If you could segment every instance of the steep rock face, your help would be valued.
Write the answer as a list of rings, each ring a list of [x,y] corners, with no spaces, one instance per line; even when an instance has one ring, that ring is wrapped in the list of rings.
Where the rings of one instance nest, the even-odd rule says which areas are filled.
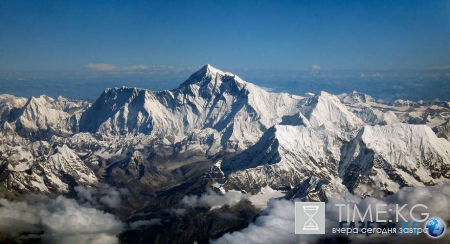
[[[337,175],[338,164],[340,156],[340,148],[344,142],[335,132],[325,130],[324,128],[307,128],[303,126],[283,126],[277,125],[267,131],[258,143],[236,156],[221,163],[221,169],[227,176],[227,181],[224,186],[231,189],[237,189],[246,191],[256,193],[263,187],[268,186],[274,189],[282,190],[292,188],[303,181],[309,176],[313,175],[321,178],[333,180]]]
[[[343,183],[350,191],[359,192],[368,187],[375,187],[387,192],[396,192],[400,187],[407,186],[433,185],[442,182],[450,182],[450,144],[447,140],[437,137],[428,126],[420,125],[394,124],[386,126],[365,126],[354,140],[343,147],[341,153],[342,157],[339,167],[339,176],[343,179]]]
[[[114,183],[125,184],[131,184],[137,187],[139,186],[144,188],[154,186],[169,181],[164,177],[169,177],[159,170],[156,166],[149,162],[147,160],[145,155],[138,151],[134,151],[130,156],[127,156],[121,160],[117,162],[112,164],[106,168],[105,177],[109,179],[114,179]]]
[[[446,138],[444,139],[450,140],[450,119],[444,123],[440,125],[433,128],[433,130],[437,135],[439,137]]]
[[[285,198],[289,200],[299,199],[306,202],[328,202],[327,194],[330,190],[330,182],[325,179],[321,179],[314,176],[311,176],[304,181],[286,194]]]

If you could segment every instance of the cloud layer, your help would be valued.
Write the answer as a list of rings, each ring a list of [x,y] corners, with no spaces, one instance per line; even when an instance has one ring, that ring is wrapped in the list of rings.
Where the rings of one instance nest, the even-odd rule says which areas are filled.
[[[370,197],[362,199],[352,195],[349,195],[342,199],[338,199],[330,198],[330,200],[326,205],[326,226],[327,230],[325,235],[294,235],[295,219],[294,215],[295,207],[295,202],[284,200],[270,200],[268,207],[255,222],[251,224],[246,228],[240,231],[226,234],[213,242],[217,244],[232,243],[312,243],[324,238],[335,238],[339,237],[352,239],[352,243],[392,243],[396,242],[403,243],[426,243],[431,240],[426,234],[414,235],[380,235],[376,234],[367,236],[363,235],[353,235],[331,234],[331,228],[338,227],[339,212],[335,204],[340,203],[353,203],[357,205],[359,209],[365,210],[369,204],[373,207],[372,212],[375,212],[375,204],[387,204],[387,208],[395,208],[395,203],[402,207],[404,203],[409,205],[401,213],[407,220],[411,220],[408,207],[418,204],[423,204],[429,207],[426,211],[430,213],[430,217],[438,217],[446,221],[450,220],[450,185],[438,185],[440,186],[422,187],[405,187],[395,194],[384,198],[374,198]],[[421,214],[417,211],[424,211],[424,208],[417,208],[412,214],[419,220]],[[450,240],[450,231],[447,231],[441,240]],[[394,212],[388,217],[395,220]],[[344,210],[343,214],[345,217],[346,213]]]
[[[186,196],[182,198],[181,204],[193,207],[207,207],[205,208],[211,207],[211,209],[219,208],[225,205],[233,206],[241,201],[241,200],[246,199],[251,195],[249,194],[244,194],[239,191],[227,191],[224,195],[220,195],[210,189],[208,189],[207,193],[199,197],[197,196]]]
[[[123,66],[117,66],[113,64],[103,63],[89,63],[86,67],[91,70],[99,71],[104,72],[121,72],[125,73],[130,72],[128,73],[139,72],[147,73],[154,72],[178,72],[184,70],[183,68],[180,68],[172,66],[148,66],[140,64],[141,65]]]
[[[311,65],[311,69],[316,71],[321,69],[321,67],[319,65],[315,64],[313,65]]]
[[[111,64],[101,63],[93,64],[95,63],[89,63],[87,66],[87,68],[99,71],[115,71],[119,68],[116,66]]]
[[[77,186],[74,188],[77,193],[78,200],[82,202],[88,203],[96,207],[106,206],[110,208],[118,208],[121,204],[122,197],[129,194],[129,190],[124,188],[117,189],[106,184],[99,187],[99,195],[94,195],[93,189],[89,189],[83,186]]]
[[[77,199],[69,199],[63,196],[58,196],[55,200],[49,197],[41,194],[33,194],[26,196],[25,200],[18,202],[0,198],[0,233],[7,234],[12,237],[22,238],[39,238],[45,243],[118,243],[117,234],[121,233],[124,229],[125,225],[113,215],[105,212],[99,209],[105,207],[112,208],[116,208],[120,206],[122,196],[127,195],[129,190],[123,189],[117,189],[108,185],[102,185],[94,196],[93,190],[82,186],[74,187],[77,194]],[[137,226],[142,225],[142,223],[133,223],[133,226]],[[32,233],[25,235],[22,233]]]
[[[22,238],[33,238],[37,237],[42,238],[43,243],[119,243],[116,235],[123,231],[125,225],[118,220],[115,216],[92,207],[82,206],[77,201],[60,196],[55,199],[42,195],[28,195],[24,201],[20,202],[15,202],[4,199],[0,199],[0,232],[9,234],[13,236],[18,235],[24,232],[32,233],[31,235],[19,237]]]
[[[161,219],[157,218],[149,220],[140,220],[133,222],[129,223],[129,228],[132,229],[138,229],[149,226],[156,225],[161,225]]]

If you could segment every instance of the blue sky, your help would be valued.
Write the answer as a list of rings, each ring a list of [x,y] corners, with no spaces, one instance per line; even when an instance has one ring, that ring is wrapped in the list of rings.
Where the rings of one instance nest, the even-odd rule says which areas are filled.
[[[208,62],[223,70],[244,69],[308,70],[313,66],[325,70],[395,69],[441,67],[450,66],[450,1],[226,1],[28,1],[2,0],[0,4],[0,70],[76,70],[89,69],[134,69],[140,65],[149,66],[198,67]],[[112,66],[97,66],[105,63]]]

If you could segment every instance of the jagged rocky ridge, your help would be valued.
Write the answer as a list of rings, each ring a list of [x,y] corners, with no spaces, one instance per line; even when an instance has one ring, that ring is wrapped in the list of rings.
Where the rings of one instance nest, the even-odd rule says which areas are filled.
[[[17,193],[37,192],[48,193],[67,193],[72,190],[74,186],[79,185],[93,186],[97,184],[98,180],[93,171],[80,159],[79,155],[65,145],[61,146],[53,145],[45,141],[31,141],[18,135],[9,124],[8,122],[3,122],[0,140],[0,149],[1,165],[0,178],[3,184],[2,188],[15,191]]]

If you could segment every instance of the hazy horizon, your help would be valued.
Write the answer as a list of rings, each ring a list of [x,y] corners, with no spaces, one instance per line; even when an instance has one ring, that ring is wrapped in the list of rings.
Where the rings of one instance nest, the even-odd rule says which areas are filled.
[[[418,101],[419,100],[450,100],[450,96],[447,92],[450,88],[450,69],[420,69],[386,70],[354,70],[350,71],[338,70],[298,70],[254,69],[237,69],[229,70],[214,66],[222,70],[231,72],[252,83],[274,92],[286,92],[299,95],[309,92],[324,91],[335,94],[348,93],[354,91],[362,92],[387,102],[399,99]],[[56,98],[60,95],[67,98],[85,100],[91,102],[95,101],[106,88],[127,86],[148,89],[156,91],[175,89],[193,73],[198,70],[201,66],[193,68],[157,67],[143,71],[135,71],[133,72],[120,70],[88,71],[90,70],[70,71],[12,72],[0,71],[0,93],[26,97],[45,95]]]

